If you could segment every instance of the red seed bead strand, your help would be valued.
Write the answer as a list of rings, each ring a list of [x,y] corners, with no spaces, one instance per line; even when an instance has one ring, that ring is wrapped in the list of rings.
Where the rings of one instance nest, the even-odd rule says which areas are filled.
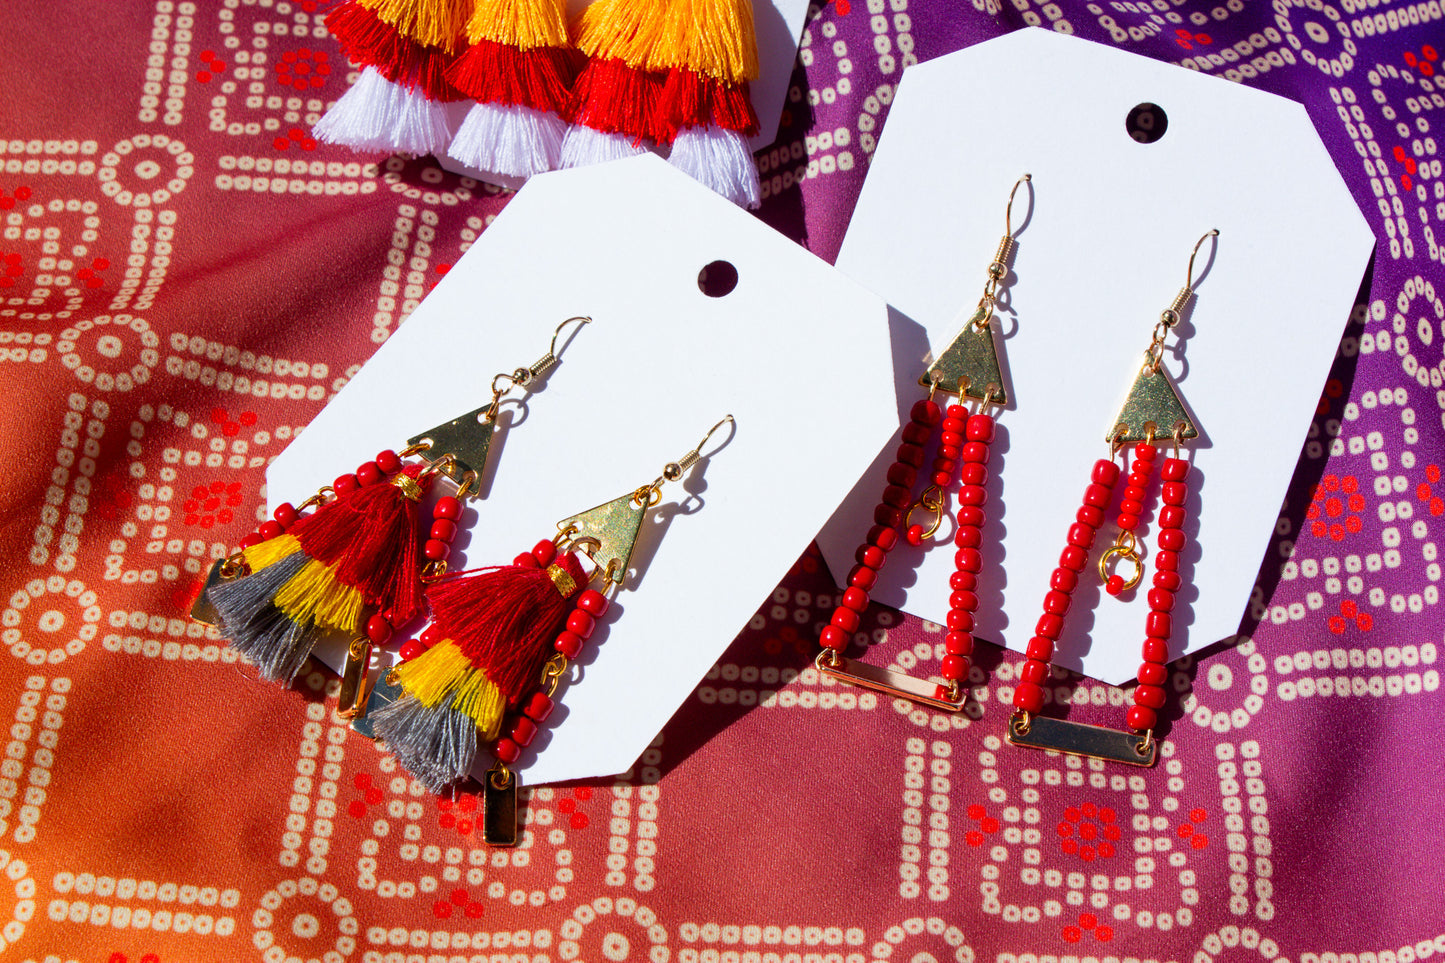
[[[1148,496],[1153,469],[1158,450],[1153,444],[1141,443],[1135,445],[1133,464],[1127,482],[1116,521],[1122,531],[1137,532]],[[1121,575],[1113,574],[1106,580],[1105,589],[1108,594],[1118,596],[1125,590],[1125,580]]]
[[[1168,641],[1172,631],[1172,612],[1176,592],[1182,583],[1178,571],[1178,556],[1185,546],[1185,536],[1182,528],[1186,515],[1183,505],[1188,496],[1187,481],[1190,465],[1185,459],[1167,458],[1161,472],[1165,486],[1165,503],[1160,512],[1159,550],[1155,559],[1157,570],[1147,597],[1150,610],[1146,618],[1146,638],[1142,648],[1142,661],[1137,677],[1139,683],[1134,692],[1134,703],[1127,712],[1127,725],[1138,732],[1152,730],[1158,723],[1158,711],[1166,702],[1166,690],[1162,687],[1167,678]]]
[[[844,592],[830,619],[820,634],[820,645],[837,653],[845,649],[860,623],[860,615],[868,606],[870,591],[887,556],[899,541],[899,528],[904,520],[918,472],[924,462],[924,444],[943,419],[943,412],[936,403],[924,399],[914,405],[894,462],[887,471],[887,483],[881,499],[874,512],[874,523],[855,555],[856,564],[849,572]]]
[[[957,475],[963,451],[969,443],[966,433],[969,414],[967,409],[960,405],[950,405],[946,410],[940,426],[939,443],[928,482],[944,493],[951,488]],[[920,546],[923,541],[925,529],[921,524],[909,525],[904,537],[911,545]]]
[[[1065,547],[1058,566],[1051,575],[1049,590],[1044,597],[1043,612],[1026,650],[1026,658],[1020,669],[1019,682],[1015,688],[1013,702],[1015,707],[1032,715],[1041,712],[1044,702],[1044,684],[1049,678],[1054,645],[1062,629],[1064,616],[1070,607],[1072,593],[1077,586],[1079,574],[1087,563],[1088,554],[1102,519],[1102,510],[1109,504],[1120,473],[1117,465],[1111,459],[1101,459],[1096,462],[1074,523],[1069,528]]]
[[[978,602],[976,591],[977,575],[983,561],[979,549],[982,542],[981,527],[987,519],[982,507],[986,501],[987,464],[990,444],[994,436],[994,419],[984,414],[970,415],[960,406],[951,406],[948,413],[963,422],[963,441],[958,458],[962,463],[957,530],[955,537],[955,571],[950,578],[950,610],[946,619],[945,654],[939,673],[949,683],[960,683],[967,677],[974,648],[973,630]],[[945,421],[943,444],[948,444],[948,427]]]

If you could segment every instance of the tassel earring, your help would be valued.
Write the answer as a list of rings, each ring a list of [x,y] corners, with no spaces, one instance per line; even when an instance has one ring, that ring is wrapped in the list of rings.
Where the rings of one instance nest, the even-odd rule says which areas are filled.
[[[1107,438],[1111,457],[1097,461],[1044,602],[1044,611],[1030,640],[1013,699],[1015,710],[1006,735],[1010,743],[1138,766],[1152,766],[1158,755],[1153,732],[1166,699],[1168,648],[1175,594],[1182,584],[1179,555],[1188,541],[1184,531],[1190,462],[1179,451],[1184,440],[1198,437],[1198,431],[1161,363],[1165,338],[1178,324],[1194,293],[1193,266],[1200,247],[1220,232],[1212,230],[1197,242],[1189,260],[1186,283],[1158,321],[1127,400]],[[1098,561],[1097,570],[1110,595],[1130,590],[1143,579],[1144,569],[1137,534],[1158,453],[1154,440],[1172,436],[1175,451],[1162,463],[1162,501],[1153,587],[1149,592],[1142,657],[1133,703],[1126,716],[1130,733],[1041,716],[1054,646],[1070,606],[1071,596],[1122,471],[1112,458],[1133,444],[1133,461],[1116,517],[1120,534]],[[1109,570],[1121,561],[1133,567],[1128,578]]]
[[[874,524],[859,548],[841,600],[821,634],[816,667],[828,677],[950,712],[962,711],[966,695],[964,687],[974,643],[972,632],[977,604],[977,575],[980,570],[989,447],[996,423],[990,409],[1001,411],[1009,401],[992,329],[994,311],[1016,242],[1011,223],[1012,204],[1018,188],[1032,179],[1026,173],[1013,185],[1006,210],[1006,230],[987,269],[987,279],[981,299],[951,344],[929,364],[918,383],[929,389],[928,397],[914,405],[874,517]],[[950,579],[950,610],[947,617],[946,654],[941,667],[942,685],[893,670],[873,667],[842,655],[859,626],[881,567],[901,539],[917,547],[937,533],[945,514],[948,488],[960,481],[954,542],[956,570]],[[927,485],[916,500],[911,495],[925,461],[924,445],[937,436],[937,448]],[[938,392],[959,394],[959,402],[943,411],[933,399]],[[931,517],[926,525],[911,520],[919,510]],[[968,398],[978,402],[972,413],[965,405]]]
[[[569,112],[571,122],[564,139],[560,166],[568,168],[597,164],[645,153],[655,145],[668,143],[671,135],[657,108],[665,77],[647,69],[648,54],[660,39],[668,0],[596,0],[583,11],[577,25],[575,45],[588,59],[572,91]]]
[[[366,716],[372,731],[423,786],[438,793],[471,771],[479,739],[491,744],[497,761],[487,775],[484,795],[486,840],[495,845],[514,845],[517,776],[511,769],[552,710],[558,686],[627,577],[633,549],[647,513],[659,503],[664,483],[678,481],[702,458],[701,449],[718,430],[734,421],[729,414],[680,460],[667,464],[658,479],[618,498],[560,521],[557,536],[516,557],[511,565],[460,573],[432,584],[427,591],[433,620],[417,641],[402,648],[403,660],[375,690]]]
[[[316,124],[313,131],[318,140],[362,151],[380,150],[415,155],[444,154],[460,115],[457,103],[466,99],[445,77],[446,68],[465,45],[465,30],[470,0],[348,0],[327,14],[326,25],[352,63],[364,69],[359,79]]]
[[[578,316],[559,325],[547,354],[534,364],[494,378],[491,403],[411,439],[401,452],[385,451],[307,499],[299,508],[283,503],[269,520],[242,540],[238,551],[214,566],[191,618],[217,626],[229,645],[257,666],[263,678],[285,684],[294,679],[321,636],[334,631],[352,637],[343,674],[340,713],[345,718],[365,702],[364,683],[372,646],[385,643],[422,609],[422,582],[443,576],[465,499],[476,496],[502,400],[515,389],[526,390],[556,363],[556,338],[567,324],[591,320]],[[424,524],[420,502],[436,480],[445,476],[458,486],[455,495],[438,499]]]

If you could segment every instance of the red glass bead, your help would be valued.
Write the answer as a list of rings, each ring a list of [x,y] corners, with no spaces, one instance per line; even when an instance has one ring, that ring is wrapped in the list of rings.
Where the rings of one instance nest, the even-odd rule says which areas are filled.
[[[1050,586],[1053,590],[1066,593],[1070,593],[1075,589],[1078,579],[1077,573],[1067,568],[1060,567],[1053,570],[1050,579]]]
[[[1081,505],[1076,514],[1076,521],[1080,524],[1086,525],[1095,530],[1102,525],[1104,518],[1104,513],[1102,509],[1089,505]]]
[[[411,639],[402,644],[399,650],[399,656],[402,661],[411,661],[426,652],[426,646],[416,639]]]
[[[433,510],[433,518],[447,519],[455,521],[459,519],[462,513],[462,504],[457,498],[450,496],[445,496],[438,499]]]
[[[942,489],[949,487],[952,483],[952,472],[949,470],[942,470],[935,468],[935,472],[931,477],[931,483]]]
[[[951,591],[971,591],[975,590],[977,583],[976,573],[955,571],[950,576],[949,583]]]
[[[1122,513],[1116,517],[1116,522],[1122,530],[1132,531],[1138,528],[1140,521],[1139,515],[1134,514]]]
[[[1166,691],[1159,686],[1140,684],[1136,689],[1134,695],[1135,704],[1157,709],[1162,708],[1166,700]]]
[[[845,607],[859,613],[865,612],[869,604],[869,597],[867,592],[856,587],[849,587],[843,593],[840,604]]]
[[[1087,552],[1078,546],[1068,545],[1061,554],[1059,562],[1060,566],[1076,572],[1082,571],[1087,561]]]
[[[881,498],[882,504],[898,509],[905,509],[910,505],[912,498],[910,490],[899,485],[889,485],[884,488]]]
[[[830,624],[824,627],[820,635],[820,643],[822,647],[838,651],[846,649],[851,635],[836,625]]]
[[[263,540],[258,533],[250,533],[241,538],[239,542],[239,548],[243,550],[262,543]]]
[[[436,519],[432,524],[429,534],[430,538],[449,543],[453,541],[458,530],[456,523],[448,519]]]
[[[850,634],[857,631],[861,620],[858,612],[841,606],[834,610],[831,620],[831,624]]]
[[[854,558],[860,564],[876,571],[884,564],[886,557],[884,550],[874,545],[866,545],[859,548]]]
[[[1140,665],[1137,677],[1137,681],[1144,684],[1159,686],[1167,680],[1169,672],[1167,668],[1160,664],[1147,662]]]
[[[1187,476],[1189,469],[1189,462],[1183,459],[1167,458],[1164,462],[1161,475],[1164,480],[1170,482],[1182,482]]]
[[[980,506],[970,505],[961,505],[956,512],[957,524],[982,528],[986,520],[986,515]]]
[[[1182,579],[1177,572],[1167,571],[1157,571],[1153,577],[1153,584],[1156,588],[1160,588],[1172,592],[1177,591],[1182,583]]]
[[[925,530],[921,524],[913,524],[908,527],[905,533],[905,539],[910,545],[917,546],[921,546],[923,541]]]
[[[915,422],[927,426],[937,425],[942,418],[943,413],[938,404],[930,400],[920,400],[913,405],[909,417]]]
[[[940,674],[946,681],[956,681],[961,680],[967,675],[969,667],[968,659],[959,655],[946,655],[941,663]]]
[[[1158,533],[1158,544],[1161,549],[1176,552],[1183,548],[1185,541],[1184,533],[1178,529],[1164,529]]]
[[[577,598],[576,607],[586,612],[595,618],[599,618],[607,612],[610,606],[608,598],[600,592],[594,589],[586,589]]]
[[[950,432],[964,435],[966,431],[967,417],[962,418],[946,415],[941,425],[942,432]]]
[[[379,614],[370,616],[365,626],[365,633],[370,641],[377,644],[383,644],[390,640],[394,631],[393,627],[389,620]]]
[[[896,546],[899,535],[895,528],[882,525],[877,525],[869,529],[866,540],[868,545],[875,546],[886,553]]]
[[[376,484],[383,480],[384,475],[379,466],[374,462],[367,462],[359,466],[356,472],[357,481],[364,487]]]
[[[915,422],[911,422],[902,428],[901,438],[904,443],[916,446],[921,446],[927,443],[931,435],[931,429],[927,426]]]
[[[523,567],[531,569],[541,568],[530,552],[524,552],[514,557],[512,564],[519,567]]]
[[[1151,609],[1157,612],[1171,612],[1174,604],[1174,593],[1160,588],[1151,588],[1146,596]]]
[[[969,417],[967,421],[967,436],[970,441],[987,443],[993,441],[995,422],[991,416],[976,414]]]
[[[592,615],[580,609],[574,609],[569,613],[566,623],[566,630],[575,634],[584,640],[589,639],[596,626],[596,622]]]
[[[1033,715],[1041,712],[1044,702],[1044,690],[1037,683],[1021,682],[1016,686],[1013,699],[1013,705]]]
[[[1084,504],[1102,509],[1107,508],[1111,499],[1112,489],[1101,484],[1091,483],[1087,488],[1083,497]]]
[[[1157,570],[1164,571],[1177,571],[1178,559],[1178,552],[1168,550],[1157,552],[1154,559],[1154,565]]]
[[[1091,480],[1095,483],[1110,488],[1116,483],[1119,475],[1119,466],[1112,461],[1107,459],[1099,459],[1095,464],[1091,473]]]
[[[1166,505],[1175,506],[1182,506],[1187,498],[1188,491],[1187,486],[1180,482],[1166,482],[1162,487],[1162,500]]]
[[[1145,630],[1148,637],[1161,640],[1166,640],[1170,637],[1172,630],[1172,614],[1162,611],[1151,611],[1146,615]]]
[[[1087,549],[1092,546],[1096,532],[1094,528],[1075,522],[1069,529],[1067,540],[1070,546],[1076,546],[1082,549]]]
[[[884,504],[879,504],[874,511],[874,522],[879,525],[883,525],[897,528],[904,520],[905,516],[903,510]]]
[[[435,623],[428,625],[417,638],[425,647],[429,648],[444,640],[440,629]]]
[[[950,431],[945,428],[940,435],[940,444],[951,447],[966,448],[966,436],[961,432]]]
[[[988,462],[990,451],[989,446],[981,442],[969,442],[963,446],[962,453],[964,462],[984,464]]]
[[[423,552],[425,557],[429,560],[436,561],[442,561],[448,558],[451,550],[448,544],[439,540],[429,538],[425,543]]]
[[[1131,475],[1130,483],[1124,488],[1122,498],[1129,500],[1141,501],[1147,493],[1147,486],[1136,483]]]
[[[956,632],[971,632],[974,627],[974,618],[971,612],[963,609],[951,609],[946,616],[946,627],[950,630]]]
[[[958,570],[976,573],[981,570],[982,556],[976,549],[968,548],[962,548],[955,553],[955,566]]]
[[[955,546],[961,548],[977,548],[981,543],[981,530],[973,526],[959,526],[954,541]]]
[[[967,485],[982,485],[986,483],[988,476],[987,467],[980,463],[975,462],[965,464],[960,471],[960,482]]]
[[[871,590],[876,583],[878,574],[876,570],[857,564],[850,572],[847,579],[848,585],[857,587],[866,591]]]
[[[957,460],[961,455],[961,448],[958,446],[940,444],[937,452],[937,456],[951,460]]]
[[[896,485],[911,488],[917,480],[917,470],[906,464],[895,462],[890,465],[887,474],[887,482],[891,485]]]
[[[1150,637],[1145,640],[1142,647],[1142,657],[1144,661],[1162,664],[1168,663],[1168,654],[1167,645],[1164,640]]]
[[[1123,591],[1126,583],[1122,576],[1117,574],[1113,574],[1106,580],[1105,591],[1112,596],[1119,596]]]
[[[1158,451],[1156,447],[1147,443],[1142,442],[1135,445],[1133,450],[1135,458],[1141,461],[1150,462],[1156,458]]]
[[[1160,529],[1181,529],[1186,517],[1186,513],[1182,507],[1165,505],[1160,511],[1158,518]]]
[[[1055,613],[1044,612],[1036,624],[1035,634],[1051,640],[1057,640],[1063,625],[1063,620],[1061,616]]]
[[[509,734],[512,740],[522,747],[529,746],[538,731],[536,724],[524,715],[515,718]]]
[[[1134,472],[1129,475],[1126,488],[1135,488],[1141,491],[1140,499],[1147,493],[1150,485],[1151,478],[1149,474],[1142,472]]]
[[[374,460],[378,466],[384,473],[389,474],[396,472],[403,466],[400,458],[396,452],[392,450],[385,450],[377,454]]]
[[[947,654],[964,656],[971,655],[974,647],[973,636],[967,631],[951,631],[945,634],[945,650]]]
[[[1026,659],[1021,666],[1019,672],[1020,681],[1040,685],[1046,682],[1050,676],[1050,667],[1047,662],[1034,659]]]
[[[1133,498],[1128,497],[1126,493],[1126,496],[1121,502],[1119,509],[1121,515],[1139,516],[1143,513],[1144,507],[1142,502]]]
[[[281,525],[283,529],[289,529],[299,518],[299,514],[292,504],[288,503],[283,503],[278,506],[273,514],[274,520]]]
[[[335,478],[332,486],[337,496],[342,496],[360,489],[360,483],[354,474],[346,474]]]
[[[956,458],[949,458],[940,454],[934,459],[933,470],[936,473],[941,473],[949,475],[951,477],[957,468],[957,462]]]
[[[980,507],[986,504],[988,498],[987,491],[982,485],[964,485],[959,489],[958,498],[961,505]]]
[[[550,715],[554,707],[554,701],[543,692],[538,691],[533,694],[522,709],[523,714],[527,717],[538,723],[544,722]]]
[[[553,649],[568,659],[575,659],[582,650],[584,641],[582,637],[570,631],[562,631],[554,642]]]
[[[966,420],[970,417],[968,409],[963,405],[954,403],[947,406],[945,413],[947,417],[955,419]]]
[[[275,538],[284,533],[284,528],[278,521],[272,520],[268,520],[260,525],[256,533],[262,541],[266,541]]]
[[[917,468],[921,467],[924,462],[924,450],[918,445],[904,442],[897,450],[895,460]]]
[[[1154,710],[1147,707],[1135,705],[1130,707],[1126,716],[1126,723],[1131,730],[1142,731],[1152,730],[1157,724],[1157,714]]]
[[[521,753],[521,747],[512,739],[504,737],[498,741],[494,749],[494,753],[501,762],[510,764],[516,762]]]
[[[1054,648],[1053,640],[1042,636],[1033,636],[1026,647],[1026,656],[1030,659],[1047,663],[1051,659]]]
[[[1051,590],[1046,594],[1043,605],[1045,612],[1055,615],[1062,616],[1068,612],[1071,602],[1071,596],[1067,593],[1055,590]]]

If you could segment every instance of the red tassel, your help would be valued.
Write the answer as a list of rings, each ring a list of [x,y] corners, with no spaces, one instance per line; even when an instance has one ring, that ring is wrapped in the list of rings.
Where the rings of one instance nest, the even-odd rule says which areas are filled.
[[[394,626],[403,624],[419,612],[422,599],[418,576],[422,563],[418,550],[420,539],[417,502],[395,484],[382,483],[357,488],[300,519],[290,530],[308,557],[333,567],[339,581],[360,591],[366,604],[376,607]],[[409,465],[400,472],[415,481],[423,466]]]
[[[552,652],[552,643],[563,627],[571,610],[568,600],[585,589],[588,581],[575,553],[561,554],[550,567],[515,565],[465,572],[432,585],[426,594],[441,638],[450,639],[504,696],[508,706],[514,706],[535,688],[543,664]],[[571,586],[552,577],[551,567],[561,568]]]
[[[648,138],[664,144],[671,141],[673,133],[668,124],[663,121],[658,108],[666,76],[631,68],[622,59],[591,59],[573,87],[571,105],[568,114],[576,124],[581,124],[604,133],[618,133],[631,136],[637,140]]]
[[[424,45],[404,36],[375,13],[355,0],[350,0],[329,13],[325,21],[328,29],[341,45],[348,59],[354,64],[375,67],[387,81],[409,88],[419,88],[430,101],[453,101],[467,98],[447,81],[445,71],[454,56],[441,48]]]
[[[447,70],[446,78],[451,85],[473,101],[511,106],[518,105],[542,111],[551,111],[566,119],[571,87],[580,66],[580,55],[573,48],[539,47],[524,51],[515,47],[484,39],[470,46]]]
[[[704,74],[681,68],[674,68],[669,72],[656,104],[658,115],[657,125],[666,127],[670,132],[666,140],[670,142],[679,130],[694,126],[707,126],[736,131],[746,138],[758,133],[759,124],[750,100],[747,82],[730,84]]]

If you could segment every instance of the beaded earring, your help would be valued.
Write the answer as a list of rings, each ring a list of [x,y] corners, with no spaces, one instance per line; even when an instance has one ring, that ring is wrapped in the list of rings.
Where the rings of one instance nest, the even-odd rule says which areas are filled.
[[[1177,326],[1194,293],[1193,266],[1200,247],[1220,232],[1212,230],[1197,242],[1189,260],[1186,283],[1159,320],[1127,399],[1107,437],[1111,457],[1097,461],[1043,603],[1043,612],[1028,646],[1013,700],[1015,711],[1008,728],[1009,743],[1141,766],[1152,766],[1158,755],[1153,732],[1166,699],[1167,660],[1175,593],[1181,587],[1180,554],[1188,541],[1183,529],[1191,463],[1179,451],[1184,440],[1198,437],[1198,431],[1162,364],[1165,337]],[[1174,452],[1162,464],[1162,504],[1157,517],[1159,532],[1152,587],[1147,596],[1149,608],[1134,703],[1127,713],[1128,732],[1041,716],[1050,663],[1080,573],[1086,568],[1090,551],[1122,471],[1112,458],[1132,445],[1133,460],[1116,516],[1118,536],[1096,563],[1107,592],[1117,596],[1138,586],[1145,573],[1138,532],[1149,495],[1159,436],[1173,438]],[[1110,568],[1122,562],[1133,566],[1127,578]]]
[[[929,389],[927,398],[914,405],[874,517],[874,525],[859,548],[841,600],[821,633],[817,669],[831,678],[948,711],[962,711],[973,643],[974,613],[978,607],[977,576],[982,566],[981,548],[989,450],[996,422],[989,408],[1001,410],[1009,401],[992,329],[994,311],[1016,242],[1011,223],[1012,204],[1019,187],[1032,180],[1026,173],[1013,185],[1006,210],[1006,229],[988,269],[982,298],[950,345],[928,365],[918,383]],[[843,655],[870,601],[868,593],[900,536],[917,547],[936,533],[944,518],[947,490],[959,480],[955,561],[945,639],[946,653],[940,669],[943,685],[859,662]],[[937,435],[937,451],[927,485],[916,500],[911,494],[925,459],[924,446]],[[960,401],[943,411],[933,399],[938,392],[957,394]],[[927,526],[911,521],[919,509],[932,516]],[[973,413],[964,405],[968,398],[978,402]]]
[[[663,484],[678,481],[703,458],[701,449],[717,431],[734,420],[729,414],[683,457],[666,465],[654,482],[559,522],[557,535],[520,554],[509,565],[455,573],[426,588],[432,621],[418,638],[401,647],[402,661],[376,686],[358,730],[382,741],[417,781],[436,794],[471,771],[479,740],[490,744],[496,760],[483,782],[484,838],[491,845],[515,845],[517,775],[512,769],[552,711],[558,688],[628,576],[633,549],[648,512],[660,502]]]
[[[443,576],[465,500],[476,497],[502,401],[514,390],[527,390],[557,362],[557,340],[566,325],[591,319],[574,316],[558,326],[547,353],[533,365],[495,376],[490,403],[411,439],[401,452],[388,450],[324,487],[297,507],[285,502],[253,533],[242,539],[238,551],[215,564],[190,616],[218,627],[227,644],[257,666],[262,678],[286,684],[296,677],[319,638],[333,631],[352,637],[342,675],[339,715],[350,719],[365,702],[365,684],[372,647],[386,642],[421,610],[423,583]],[[424,526],[419,502],[440,477],[457,484],[455,495],[438,498]]]

